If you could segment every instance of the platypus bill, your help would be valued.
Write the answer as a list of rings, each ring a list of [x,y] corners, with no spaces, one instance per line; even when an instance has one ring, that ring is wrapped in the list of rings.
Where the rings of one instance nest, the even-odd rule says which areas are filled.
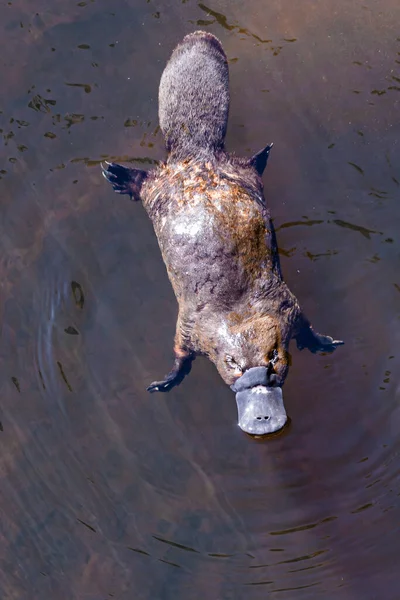
[[[165,265],[179,305],[174,351],[175,361],[172,370],[163,380],[152,383],[147,391],[167,391],[182,381],[196,355],[205,355],[214,363],[222,378],[236,394],[239,425],[243,431],[255,435],[264,435],[280,430],[288,421],[281,392],[288,370],[288,345],[293,337],[300,349],[307,348],[312,352],[331,352],[343,342],[315,332],[282,278],[275,233],[263,194],[262,175],[268,160],[271,144],[248,160],[228,155],[224,148],[229,106],[229,78],[227,58],[218,39],[209,33],[199,31],[186,36],[175,49],[162,75],[159,90],[159,119],[167,150],[167,160],[151,171],[132,169],[114,163],[103,165],[103,174],[117,192],[142,202],[153,224]]]

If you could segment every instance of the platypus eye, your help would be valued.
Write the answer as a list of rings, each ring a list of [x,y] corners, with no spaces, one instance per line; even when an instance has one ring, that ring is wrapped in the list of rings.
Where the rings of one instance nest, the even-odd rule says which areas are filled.
[[[242,373],[243,369],[239,366],[233,358],[232,356],[228,355],[227,355],[225,359],[225,361],[229,368],[230,368],[238,372]]]
[[[272,365],[275,365],[278,359],[278,353],[277,349],[273,349],[269,354],[269,360]]]

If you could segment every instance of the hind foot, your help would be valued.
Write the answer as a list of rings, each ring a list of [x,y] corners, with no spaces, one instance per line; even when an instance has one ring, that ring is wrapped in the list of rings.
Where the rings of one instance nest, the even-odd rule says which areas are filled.
[[[120,194],[128,194],[133,200],[140,200],[140,191],[143,183],[147,176],[147,172],[139,169],[134,169],[123,166],[116,163],[110,163],[106,161],[105,162],[106,167],[101,164],[102,173],[105,179],[110,183],[115,191]]]

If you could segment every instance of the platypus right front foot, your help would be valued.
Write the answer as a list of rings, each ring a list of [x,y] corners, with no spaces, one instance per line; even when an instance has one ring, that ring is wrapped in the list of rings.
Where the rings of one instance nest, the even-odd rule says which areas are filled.
[[[177,357],[175,360],[173,369],[165,376],[164,380],[151,383],[147,388],[147,391],[151,393],[158,392],[168,392],[173,387],[179,385],[186,375],[189,374],[194,357],[193,355],[182,357]]]
[[[151,393],[158,392],[166,392],[179,383],[177,378],[176,374],[171,375],[171,373],[166,376],[164,380],[160,381],[156,381],[152,383],[147,387],[147,391]]]

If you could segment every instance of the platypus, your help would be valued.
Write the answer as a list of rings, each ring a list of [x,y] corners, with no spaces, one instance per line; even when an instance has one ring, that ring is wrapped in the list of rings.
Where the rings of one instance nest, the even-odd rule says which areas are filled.
[[[103,174],[117,192],[142,202],[153,224],[165,265],[179,305],[174,351],[175,361],[171,371],[163,380],[154,382],[147,388],[150,392],[167,391],[182,381],[197,354],[207,356],[215,365],[224,382],[236,393],[239,427],[249,434],[262,435],[277,431],[285,425],[287,418],[282,396],[282,388],[288,372],[288,348],[291,337],[295,339],[299,348],[307,348],[312,352],[331,352],[343,342],[315,332],[282,277],[275,232],[264,197],[262,177],[271,149],[271,144],[250,158],[239,158],[228,153],[224,147],[230,101],[228,62],[220,41],[209,33],[197,31],[186,36],[174,50],[162,74],[159,90],[159,123],[164,136],[167,154],[166,160],[150,171],[129,168],[113,163],[102,164]]]

